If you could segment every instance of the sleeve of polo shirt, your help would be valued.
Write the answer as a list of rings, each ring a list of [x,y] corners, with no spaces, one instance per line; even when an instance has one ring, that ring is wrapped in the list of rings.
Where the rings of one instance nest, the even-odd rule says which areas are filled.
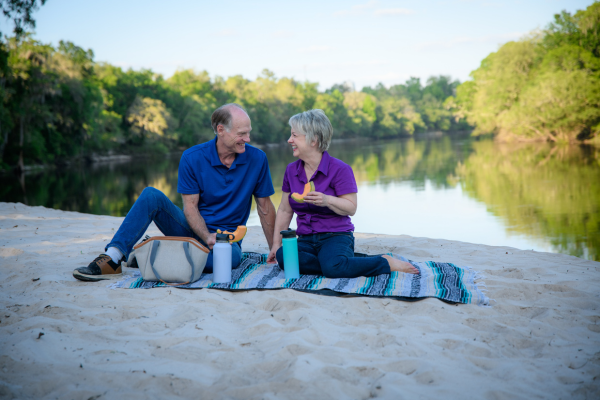
[[[282,187],[282,191],[287,193],[291,192],[291,188],[290,186],[288,174],[289,172],[289,164],[284,174],[283,182]]]
[[[183,194],[200,194],[200,188],[196,176],[195,172],[192,167],[189,163],[186,155],[183,155],[181,159],[179,164],[178,177],[178,193]]]
[[[345,194],[354,193],[358,193],[355,177],[352,169],[349,165],[345,164],[344,167],[339,170],[336,175],[332,180],[332,188],[334,189],[336,196],[340,196]]]
[[[263,155],[263,160],[261,170],[259,174],[257,182],[254,190],[253,195],[258,198],[263,198],[271,196],[275,193],[266,156],[267,155]]]

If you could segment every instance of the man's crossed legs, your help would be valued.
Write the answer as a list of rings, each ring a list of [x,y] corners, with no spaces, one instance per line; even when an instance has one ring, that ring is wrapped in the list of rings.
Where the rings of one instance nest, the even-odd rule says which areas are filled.
[[[105,248],[106,254],[102,254],[86,267],[77,268],[73,273],[74,278],[86,281],[95,281],[118,278],[122,273],[120,262],[126,260],[133,247],[145,233],[149,225],[154,222],[161,232],[166,236],[192,237],[207,247],[205,243],[197,236],[189,226],[182,210],[178,207],[165,195],[160,191],[151,187],[146,187],[134,204],[111,241]],[[239,266],[241,259],[241,245],[237,242],[232,244],[232,268]],[[212,272],[213,264],[213,254],[211,250],[206,263],[205,272]]]

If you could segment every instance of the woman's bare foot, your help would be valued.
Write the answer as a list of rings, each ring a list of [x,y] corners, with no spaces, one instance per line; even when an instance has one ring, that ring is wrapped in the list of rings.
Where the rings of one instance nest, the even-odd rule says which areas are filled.
[[[391,271],[403,272],[413,274],[420,274],[419,270],[409,263],[394,258],[388,255],[381,256],[386,259],[390,266]]]

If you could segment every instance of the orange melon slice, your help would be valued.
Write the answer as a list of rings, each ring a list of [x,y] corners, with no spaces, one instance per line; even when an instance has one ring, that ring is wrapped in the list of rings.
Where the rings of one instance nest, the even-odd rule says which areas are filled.
[[[233,232],[226,231],[222,231],[219,229],[217,229],[217,233],[232,234],[234,235],[234,239],[229,241],[231,243],[237,242],[243,239],[245,236],[247,232],[247,227],[245,226],[238,226],[236,230]]]
[[[304,197],[310,192],[315,191],[315,186],[313,182],[312,181],[308,183],[307,183],[304,188],[304,192],[302,194],[294,193],[290,197],[297,202],[302,203],[304,203]]]

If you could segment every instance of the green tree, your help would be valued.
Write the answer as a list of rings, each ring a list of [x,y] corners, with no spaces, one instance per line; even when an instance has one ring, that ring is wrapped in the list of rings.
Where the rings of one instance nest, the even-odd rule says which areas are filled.
[[[174,122],[169,111],[161,100],[137,96],[128,110],[126,120],[131,125],[130,129],[132,136],[138,138],[142,141],[147,138],[151,139],[156,137],[165,138],[169,130],[172,130]]]
[[[0,8],[5,18],[13,20],[14,26],[14,32],[17,37],[19,37],[24,33],[27,28],[35,28],[35,21],[32,16],[32,13],[39,8],[38,1],[36,0],[0,0]],[[41,5],[45,4],[46,0],[39,0]]]
[[[12,72],[9,81],[10,100],[7,105],[12,119],[13,130],[8,136],[5,144],[12,149],[8,153],[11,157],[7,160],[9,164],[16,165],[22,170],[26,161],[43,159],[45,154],[45,141],[40,138],[43,127],[53,120],[45,100],[55,92],[57,84],[56,75],[47,67],[53,50],[50,46],[43,45],[26,35],[24,40],[10,39],[7,46],[9,51],[8,66]]]
[[[179,144],[188,147],[199,143],[209,139],[214,136],[210,122],[210,117],[213,110],[218,106],[214,88],[208,73],[204,71],[197,73],[192,70],[182,70],[176,72],[172,77],[165,81],[165,86],[171,90],[168,93],[168,97],[165,101],[173,112],[173,117],[178,121],[177,140]]]
[[[345,97],[340,91],[335,90],[332,92],[319,94],[315,100],[314,108],[323,110],[330,120],[333,126],[335,134],[343,137],[351,133],[352,123],[348,111],[344,105]]]
[[[600,3],[596,2],[584,10],[579,11],[574,15],[564,12],[555,16],[555,21],[542,32],[516,42],[509,42],[483,60],[480,67],[471,73],[472,81],[466,82],[457,88],[457,98],[446,100],[446,107],[452,108],[457,118],[467,118],[468,122],[476,126],[475,134],[495,133],[504,138],[520,138],[567,142],[592,139],[600,135]]]

